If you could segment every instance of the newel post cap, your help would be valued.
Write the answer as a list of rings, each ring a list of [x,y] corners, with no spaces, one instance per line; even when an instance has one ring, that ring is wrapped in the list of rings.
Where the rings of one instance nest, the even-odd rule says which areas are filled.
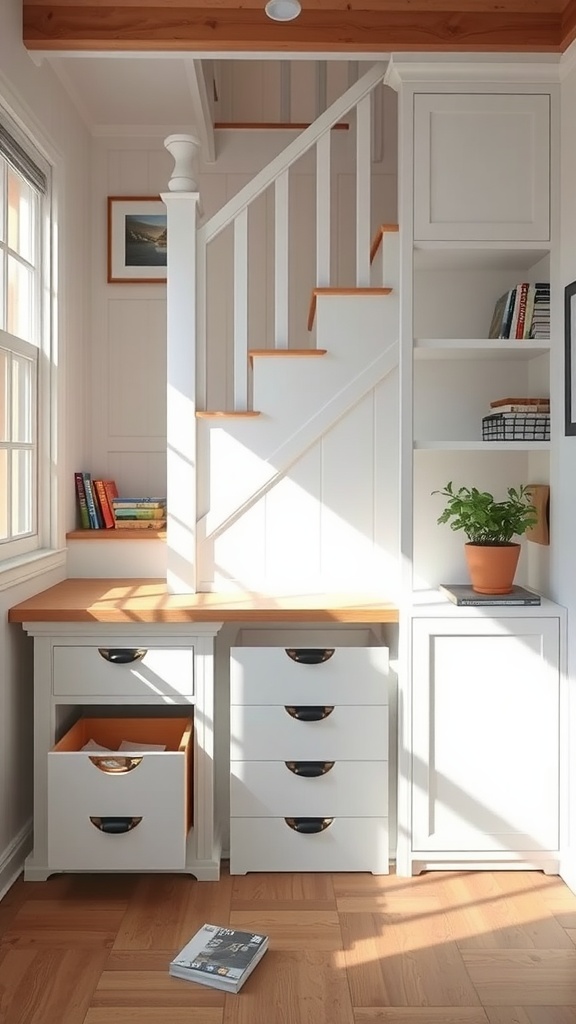
[[[164,145],[174,159],[174,168],[168,184],[168,190],[176,192],[198,192],[198,187],[196,176],[196,163],[200,148],[200,140],[191,134],[174,134],[167,137],[164,141]]]

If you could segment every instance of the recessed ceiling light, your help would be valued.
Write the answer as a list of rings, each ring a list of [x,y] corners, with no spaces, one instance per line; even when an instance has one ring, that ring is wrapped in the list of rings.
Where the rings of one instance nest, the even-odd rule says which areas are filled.
[[[301,5],[298,0],[268,0],[265,7],[265,11],[268,17],[273,20],[281,22],[290,21],[296,18],[301,12]]]

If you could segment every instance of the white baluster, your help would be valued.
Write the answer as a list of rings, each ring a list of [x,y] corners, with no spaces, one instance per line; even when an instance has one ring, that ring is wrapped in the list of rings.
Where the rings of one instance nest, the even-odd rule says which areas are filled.
[[[356,110],[356,287],[368,287],[370,283],[370,226],[371,204],[371,98],[368,94],[359,103]]]
[[[234,406],[236,411],[246,411],[248,407],[248,212],[246,208],[234,219]]]
[[[175,165],[168,186],[170,192],[196,192],[198,188],[196,177],[196,163],[200,148],[200,142],[195,136],[188,134],[175,134],[165,138],[164,145],[174,159]]]
[[[274,331],[275,347],[281,349],[288,349],[289,335],[289,310],[288,306],[289,290],[289,182],[288,171],[284,171],[276,180],[275,185],[275,313],[274,317],[275,327]]]
[[[326,287],[330,286],[331,270],[331,132],[327,131],[317,142],[316,151],[316,283],[318,287]]]

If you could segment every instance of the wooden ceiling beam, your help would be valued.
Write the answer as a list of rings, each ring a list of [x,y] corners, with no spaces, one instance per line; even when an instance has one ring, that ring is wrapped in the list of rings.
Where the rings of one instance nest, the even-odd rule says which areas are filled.
[[[371,52],[376,51],[551,52],[560,52],[562,43],[562,15],[558,12],[473,11],[455,12],[425,9],[381,10],[304,10],[295,21],[277,24],[266,17],[262,9],[201,8],[186,6],[114,6],[98,3],[87,5],[55,2],[31,4],[24,2],[23,41],[28,50],[57,51],[230,51]]]
[[[563,12],[562,21],[562,26],[561,35],[562,33],[561,46],[563,53],[576,38],[576,0],[568,0]]]

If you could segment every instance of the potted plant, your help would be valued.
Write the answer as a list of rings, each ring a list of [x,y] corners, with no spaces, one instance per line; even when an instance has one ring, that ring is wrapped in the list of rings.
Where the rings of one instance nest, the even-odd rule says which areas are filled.
[[[525,485],[507,488],[507,498],[497,502],[491,493],[463,486],[455,490],[450,481],[442,490],[431,492],[447,498],[445,508],[436,521],[440,524],[449,523],[452,530],[463,531],[466,537],[465,551],[472,587],[476,592],[490,594],[502,594],[511,592],[520,553],[520,545],[511,538],[523,534],[537,523],[537,512],[531,501],[530,491]]]

